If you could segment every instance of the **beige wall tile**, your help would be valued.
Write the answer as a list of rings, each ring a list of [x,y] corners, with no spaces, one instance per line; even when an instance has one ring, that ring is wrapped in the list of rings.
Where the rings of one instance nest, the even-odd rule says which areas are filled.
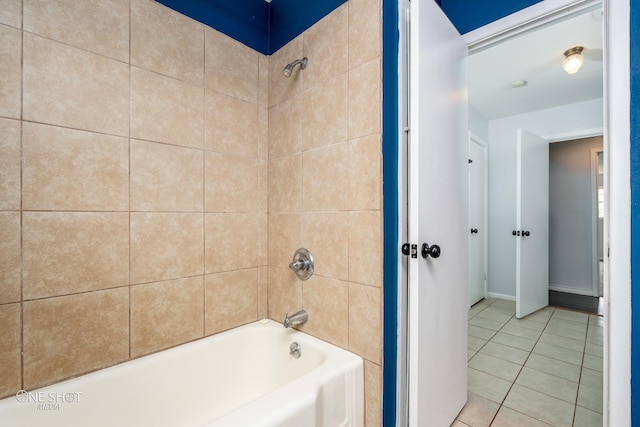
[[[379,135],[376,134],[365,137],[349,141],[349,210],[377,210],[381,209],[381,155],[381,139]]]
[[[348,71],[348,34],[349,28],[348,3],[342,5],[304,32],[303,37],[303,54],[310,59],[307,67],[304,71],[304,88],[310,88],[332,77]]]
[[[347,140],[348,73],[343,73],[336,77],[312,88],[304,92],[305,100],[302,107],[302,121],[304,125],[302,133],[303,150],[309,150]]]
[[[256,267],[257,263],[258,231],[258,214],[232,213],[217,213],[215,214],[205,214],[205,269],[206,273],[211,273]]]
[[[204,97],[203,88],[171,78],[137,68],[131,67],[131,136],[135,138],[198,148],[203,148],[203,135],[204,111],[203,107]]]
[[[48,297],[128,285],[129,274],[128,267],[129,250],[128,213],[50,212],[24,212],[23,217],[23,273],[24,299],[30,299]]]
[[[20,301],[21,297],[21,247],[20,212],[0,212],[0,304]]]
[[[314,274],[327,277],[348,280],[348,254],[349,216],[348,212],[307,213],[303,213],[302,236],[302,246],[310,250],[314,258],[315,266]]]
[[[349,332],[349,291],[348,282],[315,275],[303,283],[303,301],[304,309],[309,313],[309,319],[301,329],[310,334],[344,348],[348,348]]]
[[[259,137],[258,132],[258,110],[256,104],[230,97],[207,89],[206,94],[206,113],[205,148],[217,152],[256,158],[257,154]]]
[[[209,335],[255,321],[257,317],[257,310],[258,292],[257,281],[258,277],[257,268],[220,273],[205,276],[205,334]]]
[[[90,130],[111,134],[127,136],[129,131],[129,65],[124,63],[27,33],[24,33],[24,80],[23,101],[24,119],[79,129]]]
[[[211,152],[206,152],[205,177],[205,207],[207,212],[256,212],[257,206],[258,184],[258,159],[232,156]]]
[[[365,359],[364,364],[364,375],[365,397],[365,426],[381,426],[382,404],[382,389],[381,385],[382,381],[382,370],[380,366]]]
[[[21,95],[22,69],[21,60],[22,55],[21,48],[22,44],[21,39],[21,31],[17,29],[0,24],[0,58],[3,58],[0,62],[0,116],[15,118],[21,118]]]
[[[9,304],[7,305],[0,305],[0,379],[0,398],[13,395],[22,388],[21,383],[22,378],[21,374],[22,370],[21,351],[21,311],[20,304]]]
[[[205,86],[209,89],[246,101],[256,104],[258,99],[259,58],[261,54],[224,34],[209,27],[205,27],[206,46],[205,51]]]
[[[258,147],[258,158],[262,160],[268,159],[269,141],[269,110],[266,108],[259,108],[258,113],[258,132],[259,136]]]
[[[148,0],[131,0],[131,63],[136,66],[203,87],[204,65],[204,25],[197,22],[154,1]]]
[[[258,295],[257,297],[258,301],[258,319],[268,318],[268,267],[263,266],[258,268]]]
[[[268,212],[268,195],[269,197],[268,188],[268,160],[258,160],[258,186],[257,190],[258,194],[258,199],[257,212]]]
[[[131,210],[140,211],[162,211],[203,212],[204,154],[202,150],[168,145],[152,142],[131,140]]]
[[[303,288],[302,281],[298,279],[294,272],[287,268],[283,268],[268,266],[268,308],[269,318],[279,322],[283,321],[286,313],[291,314],[295,313],[303,308],[302,289]]]
[[[350,212],[349,225],[349,281],[356,282],[378,287],[381,286],[381,217],[379,211],[366,211],[362,212]]]
[[[348,2],[349,12],[349,67],[352,68],[365,62],[381,55],[381,0],[351,0]]]
[[[135,357],[184,343],[202,337],[204,320],[203,309],[204,305],[203,290],[203,276],[132,286],[130,295],[131,301],[131,356]]]
[[[268,220],[268,241],[269,253],[268,255],[270,267],[287,268],[292,259],[295,251],[302,246],[301,231],[301,214],[284,214],[270,213]]]
[[[307,70],[300,72],[299,65],[289,78],[285,78],[282,74],[282,71],[287,64],[295,60],[303,58],[303,45],[302,36],[298,36],[269,57],[269,107],[276,105],[287,99],[291,98],[300,92],[302,88],[303,73]]]
[[[258,104],[259,108],[264,109],[268,108],[269,104],[268,94],[269,82],[269,56],[263,55],[259,55],[258,70]]]
[[[24,371],[24,388],[30,390],[66,378],[115,364],[127,360],[129,353],[129,288],[119,288],[108,290],[26,302],[23,307]]]
[[[348,349],[358,354],[364,358],[377,364],[381,364],[381,288],[374,287],[352,283],[349,283],[349,345]]]
[[[348,167],[349,163],[348,152],[348,144],[345,142],[321,148],[303,153],[303,210],[309,211],[347,210],[348,206]]]
[[[258,234],[257,265],[262,266],[268,266],[268,213],[258,213]]]
[[[0,23],[12,26],[17,28],[21,28],[22,22],[22,0],[0,0]]]
[[[269,109],[269,159],[279,158],[300,153],[302,150],[302,98],[299,96],[295,96]]]
[[[270,160],[269,165],[269,212],[295,212],[300,211],[302,204],[302,155],[295,155],[293,156]]]
[[[375,133],[379,133],[381,129],[381,83],[380,62],[379,57],[350,70],[349,73],[349,107],[348,132],[349,138],[359,137]]]
[[[24,29],[30,32],[125,62],[129,62],[129,0],[86,0],[82,1],[72,0],[24,0]]]
[[[0,157],[0,210],[19,210],[21,205],[21,138],[20,121],[5,119],[0,119],[0,152],[3,154]]]
[[[190,213],[140,213],[132,212],[130,216],[131,252],[130,261],[131,267],[130,280],[132,284],[164,280],[199,275],[203,274],[204,257],[203,237],[204,227],[202,214]]]
[[[30,210],[97,210],[126,211],[129,207],[129,139],[121,137],[25,122],[23,126],[23,208]]]

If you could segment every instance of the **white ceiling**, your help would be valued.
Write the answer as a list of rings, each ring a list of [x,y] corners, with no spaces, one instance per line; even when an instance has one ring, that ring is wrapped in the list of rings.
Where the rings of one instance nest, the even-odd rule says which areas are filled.
[[[602,40],[602,20],[600,10],[588,11],[582,14],[525,34],[510,38],[486,49],[472,53],[469,57],[469,104],[488,120],[599,98],[603,97]],[[584,65],[576,74],[568,75],[562,68],[563,52],[574,46],[583,46]],[[517,80],[525,80],[529,83],[524,87],[513,89],[510,84]]]

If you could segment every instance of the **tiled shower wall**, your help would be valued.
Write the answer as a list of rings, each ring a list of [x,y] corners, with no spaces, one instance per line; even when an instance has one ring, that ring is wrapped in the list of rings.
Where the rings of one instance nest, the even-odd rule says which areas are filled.
[[[267,114],[268,58],[209,28],[149,0],[0,0],[0,396],[5,396],[111,365],[245,323],[267,315]]]
[[[268,59],[221,34],[149,0],[76,1],[72,0],[0,0],[0,257],[0,397],[98,369],[267,316],[277,320],[304,307],[311,316],[303,330],[361,355],[365,360],[366,425],[380,425],[381,379],[381,149],[380,0],[350,0]],[[296,248],[309,247],[316,259],[316,274],[308,282],[300,282],[287,267]],[[286,80],[280,73],[286,62],[308,55],[309,67]]]
[[[269,316],[276,320],[303,308],[310,314],[302,330],[360,355],[365,359],[365,383],[366,425],[381,426],[381,275],[381,95],[380,0],[350,0],[270,57],[269,84],[269,277],[268,284]],[[315,275],[302,283],[287,267],[297,247],[307,247],[315,258]],[[281,70],[289,61],[307,56],[310,62],[305,70],[296,69],[289,80],[281,76]]]

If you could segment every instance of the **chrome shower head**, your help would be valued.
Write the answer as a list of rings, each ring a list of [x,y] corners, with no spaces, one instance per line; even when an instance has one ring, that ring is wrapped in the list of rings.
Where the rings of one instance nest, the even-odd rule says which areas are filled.
[[[300,64],[300,68],[304,70],[306,67],[308,62],[308,58],[306,57],[301,58],[303,59],[298,59],[286,65],[283,70],[282,73],[284,77],[289,78],[291,75],[293,70],[296,65]]]

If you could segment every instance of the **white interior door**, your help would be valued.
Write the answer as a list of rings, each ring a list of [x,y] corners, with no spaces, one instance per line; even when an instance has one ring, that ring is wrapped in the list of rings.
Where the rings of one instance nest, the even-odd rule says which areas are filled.
[[[469,307],[486,297],[486,244],[487,240],[486,202],[487,174],[486,147],[471,137],[469,143]]]
[[[516,240],[516,317],[521,318],[548,305],[549,285],[548,281],[549,213],[549,149],[548,141],[523,129],[519,129],[517,139],[517,177]]]
[[[415,0],[411,2],[410,33],[410,101],[409,174],[409,241],[417,247],[416,258],[409,258],[409,420],[410,426],[449,427],[466,402],[467,388],[468,224],[468,187],[467,163],[468,149],[466,44],[436,4],[430,0]],[[437,245],[442,249],[438,258],[421,256],[422,244]]]

